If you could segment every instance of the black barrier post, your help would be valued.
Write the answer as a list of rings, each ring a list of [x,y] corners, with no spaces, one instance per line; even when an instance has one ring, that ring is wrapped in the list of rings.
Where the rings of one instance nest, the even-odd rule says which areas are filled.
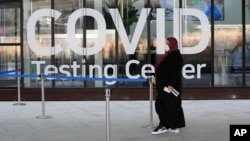
[[[111,92],[110,88],[106,88],[105,90],[106,104],[106,141],[110,141],[110,100]]]
[[[40,75],[41,81],[41,88],[42,102],[42,115],[40,116],[35,117],[38,119],[48,119],[53,117],[51,116],[46,116],[45,113],[45,102],[44,87],[44,75],[42,74]]]
[[[18,102],[13,104],[15,107],[16,105],[23,106],[27,104],[21,102],[21,98],[20,89],[20,77],[17,77],[17,81],[18,95]]]

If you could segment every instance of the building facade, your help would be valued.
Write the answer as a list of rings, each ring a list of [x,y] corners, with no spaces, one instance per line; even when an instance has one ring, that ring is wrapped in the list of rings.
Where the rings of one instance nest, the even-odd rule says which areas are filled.
[[[104,99],[104,89],[108,87],[112,90],[112,98],[119,100],[133,100],[148,99],[149,88],[147,80],[154,72],[154,65],[164,53],[166,36],[175,36],[179,42],[179,47],[184,59],[184,63],[182,71],[183,79],[183,99],[237,99],[250,98],[248,91],[250,83],[250,0],[245,0],[125,0],[0,0],[0,100],[17,100],[18,77],[20,77],[22,100],[39,100],[41,92],[41,81],[40,74],[45,75],[44,86],[47,100],[99,100]]]

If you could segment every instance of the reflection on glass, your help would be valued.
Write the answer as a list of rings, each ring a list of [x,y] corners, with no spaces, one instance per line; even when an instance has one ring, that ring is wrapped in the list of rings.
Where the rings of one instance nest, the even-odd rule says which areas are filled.
[[[243,53],[242,50],[243,46],[242,41],[243,41],[242,36],[242,26],[240,25],[228,25],[223,26],[217,25],[216,28],[215,36],[216,40],[215,45],[215,85],[218,86],[242,86],[243,62],[242,57]]]
[[[156,16],[157,14],[156,9],[159,8],[164,8],[165,10],[165,20],[173,20],[173,8],[177,7],[176,6],[177,1],[175,0],[150,0],[150,2],[152,10],[151,15],[150,15],[152,20],[156,20]]]
[[[249,38],[250,32],[250,27],[248,24],[246,27],[246,43],[245,52],[247,52],[249,53],[245,55],[245,62],[246,68],[245,73],[246,71],[245,77],[246,75],[245,79],[245,82],[246,86],[250,86],[250,36]]]
[[[10,6],[12,7],[6,8],[1,8],[0,6],[0,43],[19,43],[20,41],[20,12],[18,7],[14,5],[14,7]]]
[[[246,35],[245,33],[246,37],[245,39],[246,43],[245,52],[248,52],[246,51],[250,52],[250,7],[249,9],[250,4],[248,0],[248,5],[245,9],[245,15],[244,19],[245,17],[246,27],[245,31]],[[245,81],[246,87],[249,87],[250,85],[250,54],[249,54],[245,56],[245,61],[246,59],[245,65],[246,63],[246,68]]]
[[[16,70],[20,69],[20,46],[0,46],[0,72],[15,71],[7,74],[18,74],[18,71]],[[16,87],[17,81],[15,77],[9,77],[1,76],[0,79],[0,87]]]
[[[242,18],[242,14],[241,5],[242,1],[237,2],[232,0],[224,1],[225,6],[224,8],[224,12],[234,16],[225,17],[223,22],[216,21],[214,27],[214,39],[215,37],[214,44],[214,87],[243,87],[243,75],[245,67],[243,62],[244,60],[243,56],[248,54],[248,51],[244,51],[243,41]],[[217,1],[214,2],[217,4]]]
[[[51,56],[45,56],[38,54],[37,54],[31,50],[26,41],[27,41],[27,35],[23,34],[24,44],[23,48],[24,64],[23,68],[24,72],[24,74],[33,74],[37,75],[45,72],[46,66],[50,65],[51,63]],[[41,17],[36,23],[34,32],[36,33],[34,40],[35,40],[37,45],[42,48],[48,48],[52,47],[51,33],[52,19],[51,17]],[[23,10],[24,16],[23,14],[24,20],[23,18],[24,24],[24,29],[26,29],[30,27],[26,27],[28,19],[29,18],[31,14],[40,9],[44,8],[49,9],[51,6],[51,1],[37,0],[23,0],[24,5],[23,8],[24,12]],[[24,78],[24,87],[26,88],[41,87],[40,78],[38,77],[32,77],[30,78]],[[45,87],[52,87],[52,80],[50,79],[46,79],[45,82]],[[24,30],[24,33],[28,31]]]
[[[205,49],[205,50],[197,54],[191,55],[183,55],[184,63],[187,66],[184,66],[185,70],[182,71],[184,72],[188,71],[190,73],[184,73],[183,86],[186,87],[195,87],[193,86],[200,87],[210,87],[211,85],[211,43],[209,43]],[[182,37],[182,46],[185,47],[193,47],[200,43],[202,31],[198,28],[201,24],[197,21],[188,20],[187,22],[185,18],[183,23],[184,27]],[[207,33],[208,35],[211,33]]]
[[[67,1],[59,0],[53,2],[54,7],[51,7],[51,1],[33,0],[24,0],[24,27],[31,14],[37,10],[44,8],[51,9],[55,9],[62,13],[62,15],[52,23],[54,19],[49,16],[40,18],[35,27],[35,32],[36,34],[34,38],[38,46],[42,48],[49,48],[58,44],[63,49],[60,53],[50,56],[40,55],[33,52],[27,44],[27,35],[24,33],[24,73],[29,74],[36,74],[49,72],[58,74],[58,75],[90,77],[98,78],[111,77],[126,77],[125,68],[127,62],[133,59],[138,60],[139,64],[134,64],[129,68],[129,72],[132,75],[141,75],[141,68],[147,61],[148,46],[146,25],[140,39],[136,47],[135,53],[132,55],[126,55],[123,44],[120,39],[116,39],[116,30],[112,22],[112,18],[105,18],[111,13],[104,13],[103,8],[114,8],[118,9],[122,17],[123,23],[130,43],[134,33],[141,8],[145,5],[145,0],[131,1],[121,1],[117,3],[113,0],[109,1],[105,0],[99,1],[100,0],[90,1],[69,0]],[[96,32],[98,28],[105,28],[96,24],[96,20],[92,16],[80,17],[76,22],[75,27],[75,43],[80,47],[86,49],[84,53],[74,52],[68,42],[67,35],[66,24],[70,15],[77,10],[84,7],[85,8],[91,8],[103,14],[106,22],[111,24],[107,24],[106,40],[102,47],[101,51],[95,54],[88,54],[88,49],[95,47],[96,41],[102,37]],[[108,83],[101,81],[90,81],[68,80],[59,80],[46,80],[46,87],[61,87],[65,88],[76,87],[83,88],[81,87],[94,88],[103,87]],[[34,87],[39,87],[40,84],[34,85],[37,79],[31,78],[25,78],[25,88]],[[123,83],[118,86],[127,87],[135,87],[135,85],[121,82]],[[142,88],[142,84],[141,82],[136,84]],[[106,12],[110,11],[106,9]],[[59,67],[65,67],[62,69]],[[111,85],[115,87],[117,85]]]

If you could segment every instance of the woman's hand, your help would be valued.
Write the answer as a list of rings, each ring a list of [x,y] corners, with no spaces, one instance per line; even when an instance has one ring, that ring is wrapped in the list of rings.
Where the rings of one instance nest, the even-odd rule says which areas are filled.
[[[155,76],[152,76],[150,80],[152,84],[153,83],[155,86],[156,84],[156,80]]]
[[[170,92],[173,92],[174,89],[175,88],[169,85],[167,87]]]

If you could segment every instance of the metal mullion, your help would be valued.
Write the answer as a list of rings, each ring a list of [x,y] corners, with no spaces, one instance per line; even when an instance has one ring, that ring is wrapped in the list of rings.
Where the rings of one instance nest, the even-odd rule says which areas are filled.
[[[246,35],[245,30],[246,32],[246,28],[245,23],[246,25],[245,16],[245,0],[243,0],[242,3],[242,38],[243,36],[242,40],[243,44],[242,45],[243,49],[242,54],[243,52],[242,57],[243,57],[242,60],[242,65],[244,69],[243,70],[242,79],[243,83],[243,87],[246,87],[246,82],[245,84],[246,78],[245,80],[246,74],[246,62],[245,64],[246,60],[246,54],[245,56],[246,50],[245,52],[246,48]]]
[[[55,20],[53,17],[51,20],[51,45],[54,46],[55,44]],[[55,65],[55,55],[51,55],[50,58],[51,56],[51,61],[50,59],[51,64]],[[54,9],[55,8],[55,4],[54,1],[56,0],[52,0],[51,3],[51,8]],[[55,86],[55,81],[53,78],[52,83],[52,88],[56,87]],[[53,14],[55,13],[50,13]]]
[[[117,64],[117,78],[119,75],[119,68],[121,67],[118,61],[118,52],[119,54],[118,49],[118,40],[119,36],[117,30],[115,30],[115,64]],[[118,8],[118,1],[120,0],[115,0],[115,7]],[[119,87],[117,82],[115,85],[115,88],[118,88]]]
[[[86,36],[87,32],[86,30],[87,30],[86,20],[87,22],[87,18],[85,15],[83,18],[83,23],[86,23],[84,24],[83,25],[83,47],[86,47],[87,45],[87,34]],[[85,8],[86,6],[86,0],[82,0],[83,4],[82,8]],[[88,87],[87,86],[87,81],[86,80],[82,81],[84,82],[83,85],[84,88]],[[86,56],[88,55],[86,55],[84,56],[83,54],[83,58],[85,61],[85,65],[87,61],[88,63],[87,58]],[[86,76],[86,71],[85,73],[85,78]]]
[[[20,43],[0,43],[0,46],[20,46],[22,44]]]
[[[214,58],[215,50],[214,43],[215,45],[214,32],[215,34],[214,29],[214,12],[211,12],[211,21],[210,19],[211,23],[211,61],[212,59],[211,64],[211,84],[210,84],[213,89],[214,85],[214,76],[215,78],[214,72],[215,74],[214,67],[215,69],[214,64],[215,64],[214,61],[215,61]],[[211,11],[214,11],[214,0],[212,0],[211,3],[212,7],[211,5]]]

